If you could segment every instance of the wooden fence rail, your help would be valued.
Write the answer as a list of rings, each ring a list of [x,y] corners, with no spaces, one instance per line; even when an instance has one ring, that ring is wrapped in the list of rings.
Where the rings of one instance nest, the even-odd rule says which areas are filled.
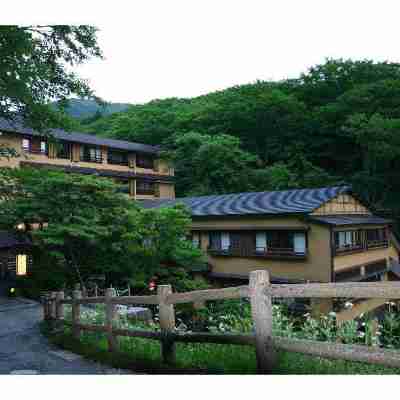
[[[175,363],[175,343],[207,343],[255,346],[258,372],[267,373],[272,371],[276,362],[276,350],[290,351],[327,358],[370,363],[400,368],[400,352],[374,347],[302,340],[272,336],[272,298],[285,298],[312,297],[323,298],[336,297],[400,299],[400,283],[396,282],[307,284],[280,285],[270,284],[268,271],[263,270],[250,272],[249,285],[219,289],[202,290],[182,293],[172,293],[171,285],[159,285],[156,295],[142,296],[115,296],[115,290],[111,288],[107,289],[103,297],[82,297],[81,290],[73,290],[72,299],[64,299],[64,292],[52,292],[44,303],[44,317],[49,320],[64,321],[64,304],[72,304],[72,334],[78,340],[82,331],[102,332],[106,334],[110,351],[118,351],[118,336],[138,337],[161,341],[161,356],[165,363]],[[197,333],[178,333],[175,329],[175,317],[174,304],[203,302],[209,300],[232,299],[250,298],[254,331],[253,335]],[[127,305],[142,304],[159,305],[160,332],[122,329],[116,327],[117,312],[116,304]],[[105,324],[100,326],[80,323],[80,309],[82,304],[105,304],[106,308]]]

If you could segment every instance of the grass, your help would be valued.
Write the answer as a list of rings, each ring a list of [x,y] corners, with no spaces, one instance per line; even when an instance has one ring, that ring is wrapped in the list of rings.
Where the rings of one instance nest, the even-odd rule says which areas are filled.
[[[84,332],[80,341],[72,338],[69,328],[60,333],[53,333],[45,321],[41,326],[43,332],[53,344],[82,355],[87,358],[103,363],[111,365],[116,368],[129,369],[138,372],[157,374],[187,374],[191,373],[204,374],[256,374],[255,352],[253,347],[232,345],[200,344],[187,344],[177,343],[177,361],[175,366],[163,365],[160,355],[160,345],[158,341],[140,338],[119,337],[120,351],[117,353],[111,353],[107,351],[107,341],[104,334]],[[273,374],[400,374],[400,369],[390,368],[362,363],[334,360],[329,360],[295,353],[279,352],[277,366]]]

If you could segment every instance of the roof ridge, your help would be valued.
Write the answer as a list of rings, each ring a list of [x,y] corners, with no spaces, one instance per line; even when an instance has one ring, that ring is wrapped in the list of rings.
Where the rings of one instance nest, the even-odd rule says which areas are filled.
[[[352,189],[351,185],[336,185],[334,186],[329,186],[314,188],[289,189],[283,190],[258,191],[252,192],[242,192],[218,194],[214,194],[197,196],[193,196],[179,197],[173,200],[186,199],[190,199],[209,198],[213,197],[232,196],[237,195],[252,194],[257,195],[255,194],[278,193],[296,192],[305,191],[317,191],[329,189],[337,189],[341,188],[350,190]]]
[[[96,145],[100,145],[140,152],[156,154],[161,150],[161,146],[117,139],[109,137],[104,137],[84,132],[69,131],[59,128],[50,128],[49,131],[55,137],[62,140],[79,142]],[[0,130],[28,135],[41,135],[41,133],[30,127],[25,125],[23,121],[13,120],[9,120],[4,118],[0,118]]]

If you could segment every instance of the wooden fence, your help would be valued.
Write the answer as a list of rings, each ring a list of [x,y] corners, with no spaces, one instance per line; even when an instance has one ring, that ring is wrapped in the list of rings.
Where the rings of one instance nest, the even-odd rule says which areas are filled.
[[[79,339],[81,331],[103,332],[107,334],[109,351],[118,351],[118,336],[140,337],[160,341],[163,361],[171,364],[175,362],[175,343],[207,343],[255,346],[258,372],[267,373],[272,371],[276,362],[276,349],[328,358],[362,362],[400,368],[400,351],[357,345],[352,345],[286,338],[272,336],[272,298],[332,298],[343,297],[359,298],[400,299],[400,282],[348,283],[316,283],[283,285],[270,284],[268,271],[262,270],[250,272],[249,286],[243,286],[178,293],[173,293],[170,285],[159,285],[155,295],[141,296],[116,296],[113,288],[106,289],[105,297],[83,297],[80,290],[73,291],[72,299],[64,299],[64,292],[52,292],[50,297],[44,304],[44,319],[64,321],[64,304],[72,304],[72,331],[75,338]],[[174,304],[203,302],[209,300],[233,299],[250,298],[254,330],[254,334],[178,333],[175,329],[175,317]],[[117,316],[116,307],[118,305],[159,305],[160,332],[120,329],[114,326]],[[81,304],[105,304],[106,308],[105,325],[96,325],[82,324],[80,320],[80,308]]]

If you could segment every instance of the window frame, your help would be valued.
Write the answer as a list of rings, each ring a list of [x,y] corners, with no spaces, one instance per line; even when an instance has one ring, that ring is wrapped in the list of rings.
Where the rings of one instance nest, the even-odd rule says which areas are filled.
[[[82,145],[81,143],[80,148],[80,161],[86,162],[99,163],[99,164],[103,163],[103,158],[102,149],[100,146],[90,145]],[[91,151],[94,151],[94,157],[92,157]]]
[[[140,153],[136,153],[136,166],[140,168],[154,170],[155,163],[155,159],[153,156],[145,154]]]

